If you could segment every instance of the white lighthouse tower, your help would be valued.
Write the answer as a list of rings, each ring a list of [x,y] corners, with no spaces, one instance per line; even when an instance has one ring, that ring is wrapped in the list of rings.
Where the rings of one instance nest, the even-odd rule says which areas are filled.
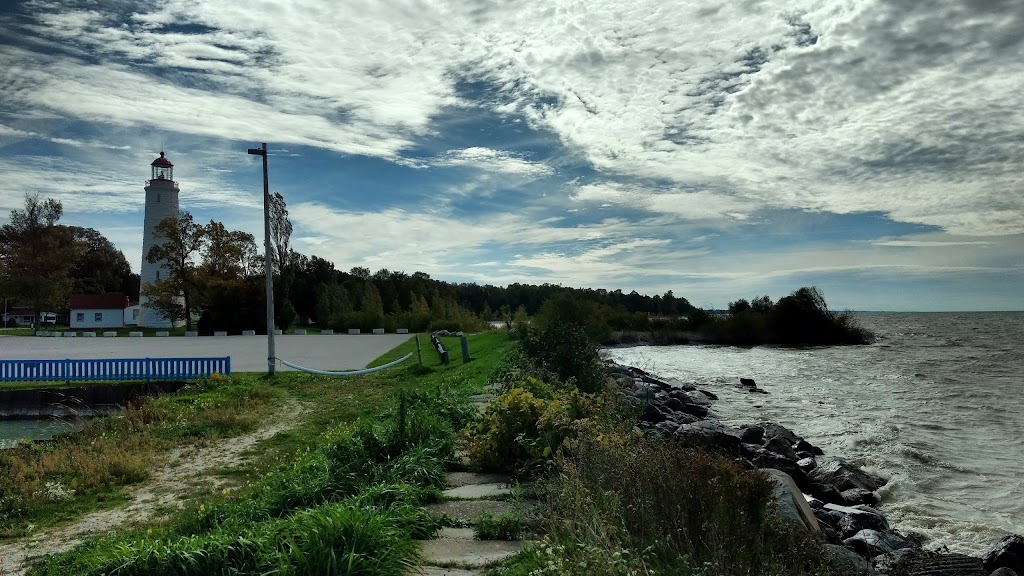
[[[151,163],[152,171],[151,178],[144,189],[146,194],[140,286],[160,280],[167,280],[168,270],[163,262],[150,263],[147,258],[150,248],[161,243],[164,239],[154,231],[158,223],[166,218],[179,215],[179,186],[173,179],[173,165],[165,156],[164,152],[160,152],[160,157]],[[171,327],[171,322],[163,317],[157,310],[146,307],[147,297],[140,294],[140,326],[158,328]]]

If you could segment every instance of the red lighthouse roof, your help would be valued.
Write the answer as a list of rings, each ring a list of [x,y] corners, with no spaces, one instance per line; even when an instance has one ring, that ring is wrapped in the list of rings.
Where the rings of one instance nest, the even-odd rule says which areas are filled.
[[[173,167],[173,164],[169,160],[165,158],[165,155],[163,151],[160,152],[160,157],[155,160],[151,163],[151,166],[162,167]]]

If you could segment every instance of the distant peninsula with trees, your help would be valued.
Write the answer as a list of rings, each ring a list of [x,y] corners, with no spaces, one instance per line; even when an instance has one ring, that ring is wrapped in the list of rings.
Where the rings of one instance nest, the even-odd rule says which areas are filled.
[[[514,283],[507,286],[453,283],[432,278],[429,274],[352,267],[348,272],[337,270],[333,262],[318,256],[300,254],[289,245],[292,228],[283,196],[272,196],[271,229],[276,327],[285,331],[298,324],[343,330],[356,327],[363,330],[407,328],[414,333],[436,330],[479,331],[498,320],[511,330],[530,322],[564,321],[582,326],[591,342],[601,345],[709,343],[746,346],[763,344],[808,345],[862,344],[872,341],[872,335],[857,325],[850,313],[831,311],[819,289],[805,286],[774,302],[767,296],[729,303],[728,312],[699,309],[670,290],[654,296],[628,291]],[[199,334],[253,330],[266,334],[263,257],[253,234],[230,229],[220,222],[199,223],[186,211],[160,222],[156,229],[166,241],[145,257],[167,263],[167,278],[141,287],[160,314],[191,329],[194,317]],[[134,300],[139,296],[139,281],[121,252],[96,230],[59,225],[63,209],[58,200],[27,196],[24,209],[12,211],[10,222],[0,228],[0,297],[30,305],[36,310],[66,308],[71,293],[122,293]]]

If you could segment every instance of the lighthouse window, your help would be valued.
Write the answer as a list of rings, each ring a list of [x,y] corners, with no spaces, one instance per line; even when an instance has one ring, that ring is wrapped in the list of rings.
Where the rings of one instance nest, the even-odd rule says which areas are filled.
[[[161,200],[161,196],[158,192],[156,201],[159,203]]]

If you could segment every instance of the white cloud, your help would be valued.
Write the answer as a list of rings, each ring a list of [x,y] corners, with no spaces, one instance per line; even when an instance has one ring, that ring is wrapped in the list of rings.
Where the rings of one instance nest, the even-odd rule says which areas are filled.
[[[431,163],[436,166],[451,167],[468,167],[487,172],[533,179],[550,175],[554,172],[551,168],[542,163],[530,161],[507,152],[483,147],[472,147],[463,149],[451,150],[437,158]]]

